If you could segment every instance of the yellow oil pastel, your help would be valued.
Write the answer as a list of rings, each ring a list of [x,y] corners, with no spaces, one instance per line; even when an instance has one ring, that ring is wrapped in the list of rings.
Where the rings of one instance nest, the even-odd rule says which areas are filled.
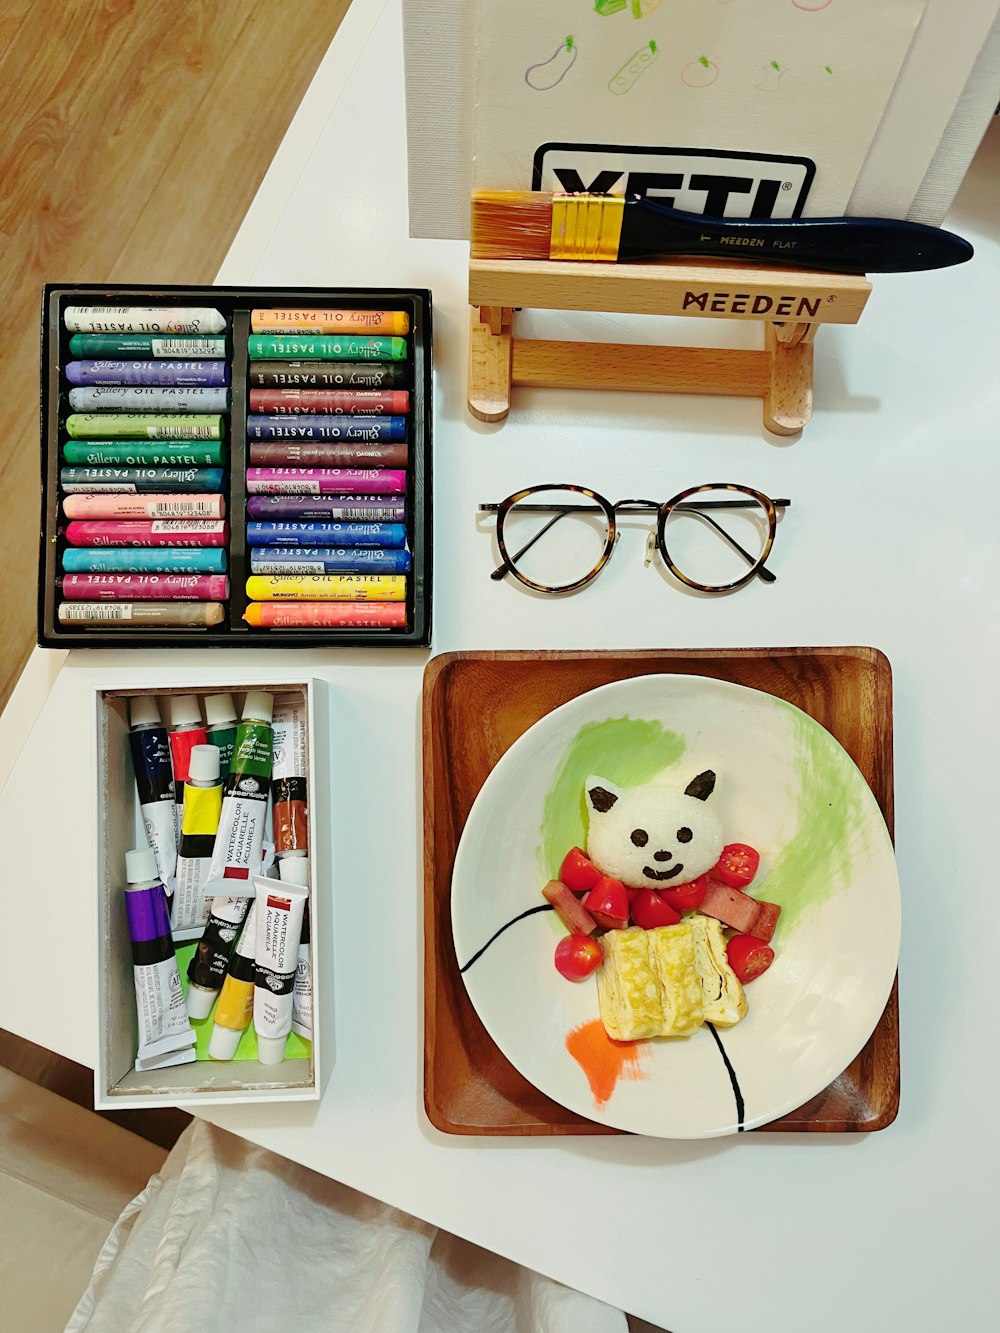
[[[300,600],[305,601],[363,601],[394,602],[406,600],[407,577],[403,575],[331,575],[277,576],[251,576],[246,583],[246,594],[250,601]]]

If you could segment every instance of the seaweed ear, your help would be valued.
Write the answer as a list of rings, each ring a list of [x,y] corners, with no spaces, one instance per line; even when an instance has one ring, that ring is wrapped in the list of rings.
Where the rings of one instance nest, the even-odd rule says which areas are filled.
[[[703,801],[707,800],[713,793],[716,781],[716,774],[711,770],[705,770],[694,778],[685,789],[685,795]]]
[[[610,782],[597,776],[592,776],[587,779],[586,786],[586,800],[589,811],[593,814],[606,814],[616,803],[621,793],[620,789]]]

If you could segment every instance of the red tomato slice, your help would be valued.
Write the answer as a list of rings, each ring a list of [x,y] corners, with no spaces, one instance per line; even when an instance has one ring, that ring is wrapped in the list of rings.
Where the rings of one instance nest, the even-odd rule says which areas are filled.
[[[762,941],[750,935],[739,934],[730,938],[727,945],[727,957],[730,965],[740,982],[745,984],[750,982],[768,969],[774,958],[774,951]]]
[[[591,975],[603,961],[603,954],[600,946],[586,935],[574,934],[561,938],[556,947],[554,957],[555,967],[566,980],[579,981]]]
[[[675,925],[680,922],[681,916],[665,899],[665,895],[653,889],[640,889],[633,900],[631,910],[632,919],[636,926],[649,930],[664,926]]]
[[[574,892],[584,892],[592,888],[602,876],[600,872],[580,848],[574,847],[565,857],[560,869],[559,880]]]
[[[584,900],[585,908],[598,924],[608,929],[621,929],[627,926],[629,917],[629,900],[625,887],[621,881],[602,875]]]
[[[718,862],[710,874],[728,887],[742,889],[752,882],[759,866],[760,857],[757,851],[748,845],[738,843],[725,846]]]
[[[664,888],[657,891],[663,900],[671,906],[676,912],[681,913],[695,910],[702,905],[708,886],[708,875],[703,875],[689,883],[675,888]]]

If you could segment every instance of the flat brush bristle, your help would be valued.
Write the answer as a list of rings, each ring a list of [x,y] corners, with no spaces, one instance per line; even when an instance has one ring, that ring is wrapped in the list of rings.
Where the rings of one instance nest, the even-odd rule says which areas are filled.
[[[549,259],[552,209],[552,194],[527,191],[483,191],[473,193],[471,239],[473,257],[487,259]]]

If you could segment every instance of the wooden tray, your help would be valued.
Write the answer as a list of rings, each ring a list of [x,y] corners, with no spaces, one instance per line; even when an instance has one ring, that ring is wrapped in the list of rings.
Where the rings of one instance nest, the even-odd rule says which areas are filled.
[[[720,678],[761,690],[793,703],[826,727],[849,753],[868,782],[893,833],[892,689],[890,663],[880,651],[864,647],[608,652],[494,652],[444,654],[432,660],[425,671],[423,692],[425,1019],[425,1108],[432,1125],[445,1133],[471,1135],[554,1135],[619,1133],[556,1104],[527,1082],[494,1045],[468,998],[453,948],[450,912],[451,877],[456,851],[469,811],[486,778],[510,745],[546,713],[571,699],[609,682],[649,674],[674,673]],[[785,1131],[818,1132],[875,1131],[886,1127],[897,1115],[899,1095],[898,997],[895,982],[884,1012],[866,1047],[843,1074],[807,1104],[754,1132]]]

